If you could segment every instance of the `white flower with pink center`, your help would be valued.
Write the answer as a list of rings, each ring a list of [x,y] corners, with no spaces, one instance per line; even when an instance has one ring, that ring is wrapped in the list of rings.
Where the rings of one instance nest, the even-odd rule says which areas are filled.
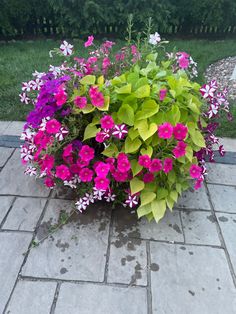
[[[59,142],[60,141],[64,140],[64,139],[69,132],[65,127],[61,127],[58,133],[56,133],[55,138],[56,136],[56,140],[57,138]]]
[[[128,130],[126,125],[125,124],[121,124],[119,125],[115,125],[113,129],[112,135],[113,135],[118,138],[121,139],[122,139],[128,134]]]
[[[84,197],[83,196],[83,200],[88,206],[90,203],[94,203],[95,199],[94,200],[94,195],[92,194],[86,193]]]
[[[37,169],[36,168],[32,166],[28,166],[24,172],[25,175],[34,176],[38,175],[37,174]]]
[[[94,187],[93,190],[93,195],[94,199],[101,200],[102,200],[102,198],[104,195],[106,191],[102,190],[99,190]]]
[[[126,199],[125,204],[129,206],[131,208],[132,208],[138,205],[138,199],[136,195],[129,195],[127,201]]]
[[[43,81],[37,78],[34,80],[30,81],[31,83],[32,89],[35,90],[40,90],[42,85],[43,85]]]
[[[20,155],[21,153],[21,159],[26,162],[32,161],[33,159],[32,151],[30,150],[25,146],[21,146]]]
[[[20,140],[27,141],[31,141],[33,138],[35,134],[36,133],[29,128],[28,128],[26,129],[25,129],[22,133],[20,137]]]
[[[49,72],[53,72],[52,73],[56,78],[60,73],[61,75],[61,71],[60,67],[58,67],[50,65],[49,68]]]
[[[29,104],[30,100],[30,98],[28,97],[26,93],[21,93],[20,95],[19,93],[20,100],[22,103]]]
[[[87,205],[81,197],[75,204],[78,211],[82,213],[85,209],[86,211]]]
[[[22,85],[22,91],[29,92],[31,91],[32,87],[31,81],[27,82],[23,82]]]
[[[218,105],[216,104],[211,104],[210,106],[210,110],[208,112],[208,117],[211,118],[218,113],[219,109]]]
[[[110,191],[105,197],[104,195],[105,200],[108,202],[113,202],[115,200],[116,196],[116,195],[111,193]]]
[[[69,44],[68,42],[64,40],[60,46],[60,50],[62,51],[63,55],[68,56],[72,54],[73,52],[73,45]]]
[[[200,89],[201,95],[202,93],[203,98],[207,98],[209,97],[213,98],[214,96],[215,88],[213,88],[209,85],[208,84],[204,84]]]

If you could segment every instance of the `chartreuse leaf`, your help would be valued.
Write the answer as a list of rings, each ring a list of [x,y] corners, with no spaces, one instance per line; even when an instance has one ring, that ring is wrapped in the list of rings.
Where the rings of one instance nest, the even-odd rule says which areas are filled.
[[[151,123],[149,126],[147,120],[140,120],[142,121],[138,121],[138,124],[137,122],[136,126],[138,129],[140,135],[145,142],[149,137],[150,137],[157,131],[157,127],[155,123]]]
[[[164,188],[158,188],[157,191],[156,195],[157,193],[157,200],[160,200],[166,198],[166,197],[168,194],[168,190]]]
[[[143,206],[150,203],[156,198],[156,194],[153,192],[146,191],[142,191],[140,196],[141,202],[141,206]]]
[[[116,89],[116,93],[119,94],[130,94],[131,92],[132,87],[131,84],[128,84],[121,87]]]
[[[178,194],[177,191],[173,190],[172,190],[169,195],[171,199],[175,202],[177,202],[178,198]]]
[[[103,76],[99,76],[97,80],[97,84],[100,86],[102,86],[104,83],[104,76],[102,75]]]
[[[101,153],[104,155],[108,157],[116,157],[116,156],[118,153],[118,149],[116,145],[112,143]]]
[[[196,129],[196,124],[192,122],[188,122],[187,125],[190,136],[194,144],[198,146],[199,147],[205,147],[206,143],[205,145],[205,141],[203,137],[203,136],[200,131]]]
[[[92,112],[96,109],[95,108],[92,104],[87,104],[85,108],[79,110],[81,111],[85,114],[87,114]]]
[[[148,204],[144,206],[140,206],[137,210],[138,218],[142,218],[141,217],[150,215],[152,211],[151,204]]]
[[[96,78],[96,76],[92,75],[87,75],[83,77],[80,81],[81,84],[86,85],[91,85],[95,84]]]
[[[138,98],[142,98],[149,97],[150,95],[150,87],[149,85],[145,85],[140,87],[134,92],[134,96]]]
[[[167,206],[172,212],[172,210],[174,206],[175,202],[169,195],[166,199]]]
[[[146,60],[149,61],[154,61],[155,62],[157,58],[158,54],[159,53],[150,53],[152,54],[148,54],[146,57]]]
[[[123,104],[120,108],[117,115],[120,120],[125,123],[131,126],[134,124],[134,111],[132,107],[127,104]]]
[[[145,186],[144,182],[141,180],[135,177],[136,178],[134,178],[130,181],[130,185],[131,193],[132,195],[143,190]]]
[[[125,153],[132,153],[138,150],[142,143],[138,138],[134,139],[133,141],[128,137],[126,137],[125,144]]]
[[[151,157],[153,152],[153,148],[150,146],[149,146],[145,149],[146,148],[142,148],[140,152],[141,152],[142,155],[149,155],[147,156]]]
[[[140,166],[137,160],[133,159],[135,160],[131,160],[131,169],[134,177],[135,176],[143,169],[143,166]]]
[[[113,86],[127,82],[126,81],[126,77],[123,73],[121,76],[117,76],[113,78],[111,82]]]
[[[110,98],[109,96],[104,96],[104,105],[101,107],[97,107],[98,110],[103,111],[108,111],[109,108]]]
[[[84,134],[83,142],[84,141],[87,139],[95,137],[98,132],[100,131],[100,127],[99,129],[93,124],[88,124],[85,129]]]
[[[166,201],[164,199],[158,200],[156,199],[152,201],[151,206],[152,211],[154,218],[157,223],[163,218],[166,210]]]
[[[189,161],[192,162],[193,156],[193,150],[191,146],[189,144],[186,149],[186,156]]]
[[[144,101],[142,105],[142,108],[140,112],[138,112],[138,116],[137,120],[140,120],[148,118],[156,114],[159,110],[159,106],[156,102],[156,101],[152,99],[147,99],[149,100]]]
[[[139,134],[138,130],[133,129],[135,128],[130,128],[128,132],[128,136],[129,136],[131,140],[134,140],[137,136],[138,138]]]

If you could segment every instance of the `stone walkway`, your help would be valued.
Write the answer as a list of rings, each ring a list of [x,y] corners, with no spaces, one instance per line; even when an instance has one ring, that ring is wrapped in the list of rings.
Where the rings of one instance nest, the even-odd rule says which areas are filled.
[[[148,314],[156,313],[162,314],[231,314],[236,312],[236,164],[211,164],[207,184],[199,191],[186,193],[179,202],[177,207],[158,224],[148,223],[144,220],[138,221],[135,216],[123,208],[111,209],[109,204],[97,203],[84,214],[73,215],[69,223],[44,240],[63,212],[70,213],[73,205],[72,201],[44,188],[41,183],[23,175],[23,169],[20,163],[18,149],[1,147],[0,154],[0,313],[13,314]],[[40,245],[28,251],[33,241],[41,241]]]

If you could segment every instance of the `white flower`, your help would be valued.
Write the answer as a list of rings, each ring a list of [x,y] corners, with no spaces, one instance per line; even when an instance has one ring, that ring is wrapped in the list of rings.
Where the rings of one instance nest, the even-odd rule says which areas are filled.
[[[30,99],[27,95],[26,93],[21,93],[23,94],[19,94],[20,100],[22,103],[29,104],[30,100]]]
[[[39,127],[39,130],[44,131],[46,130],[46,125],[47,123],[50,119],[50,117],[45,117],[47,118],[43,118]]]
[[[22,85],[22,91],[25,91],[30,92],[32,88],[31,81],[27,82],[23,82]]]
[[[115,200],[116,196],[116,195],[111,193],[110,191],[106,196],[103,197],[105,198],[107,202],[113,202]]]
[[[217,144],[219,143],[219,138],[218,138],[213,134],[212,134],[208,137],[211,139],[212,143]]]
[[[77,187],[77,186],[81,181],[79,177],[77,177],[79,176],[75,174],[73,178],[70,178],[72,179],[68,181],[64,181],[64,185],[67,186],[71,187],[72,189]]]
[[[56,139],[58,139],[58,141],[62,141],[69,132],[65,127],[61,127],[58,133],[55,135]]]
[[[131,208],[135,207],[138,203],[138,200],[136,195],[133,196],[129,195],[127,200],[125,201],[125,205],[126,204]]]
[[[38,78],[34,79],[36,80],[29,81],[31,82],[32,89],[35,90],[40,90],[41,86],[43,85],[43,81]]]
[[[203,98],[207,98],[209,97],[213,98],[214,96],[215,88],[214,88],[207,84],[203,85],[200,89],[201,95],[202,93]]]
[[[60,46],[60,50],[62,51],[63,55],[67,56],[72,54],[73,50],[73,45],[69,44],[68,42],[64,40]]]
[[[80,198],[75,204],[78,211],[80,211],[82,213],[87,207],[86,203],[84,202],[82,198]]]
[[[24,175],[35,176],[37,175],[37,169],[35,167],[29,166],[28,166],[24,172],[26,174]]]
[[[106,191],[102,190],[99,190],[94,187],[93,190],[93,195],[94,199],[101,200],[102,200],[102,198]]]
[[[94,195],[92,194],[86,193],[84,197],[83,196],[83,200],[86,204],[87,205],[91,204],[89,203],[94,203]]]
[[[151,34],[149,39],[149,43],[153,45],[157,45],[161,40],[161,38],[158,32],[155,32],[155,34]]]
[[[25,161],[26,162],[33,160],[33,156],[31,151],[25,146],[21,146],[20,152],[21,156],[21,159]]]
[[[56,78],[60,73],[61,75],[61,71],[60,67],[58,67],[50,65],[49,68],[49,72],[53,72],[52,73]]]
[[[27,141],[25,140],[30,141],[33,139],[33,138],[35,134],[36,133],[29,128],[28,128],[26,129],[22,132],[22,133],[20,137],[20,140]]]
[[[128,132],[127,128],[125,124],[120,124],[122,125],[115,125],[112,134],[113,135],[116,137],[120,139],[124,138],[124,137]]]
[[[33,76],[39,79],[41,79],[45,74],[45,72],[41,72],[35,71],[36,72],[32,73]]]
[[[211,117],[217,114],[219,109],[218,105],[214,104],[211,104],[210,109],[208,112],[208,117],[211,118],[213,118]]]

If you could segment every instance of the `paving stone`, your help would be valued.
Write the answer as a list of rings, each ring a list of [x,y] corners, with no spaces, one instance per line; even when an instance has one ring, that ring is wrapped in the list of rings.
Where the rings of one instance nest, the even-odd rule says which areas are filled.
[[[223,144],[224,148],[226,151],[227,152],[236,152],[236,139],[228,138],[220,138],[220,143]]]
[[[5,135],[13,135],[20,136],[23,130],[23,129],[25,122],[16,121],[12,121],[6,128],[3,133]]]
[[[67,279],[74,280],[103,281],[105,268],[108,239],[110,215],[110,209],[106,210],[102,204],[97,203],[89,208],[84,214],[76,213],[71,217],[70,222],[58,230],[45,240],[36,248],[31,251],[25,264],[23,270],[23,274],[38,277]],[[59,218],[60,212],[70,213],[74,206],[74,202],[55,199],[49,202],[43,221],[37,232],[37,240],[43,239],[48,234],[51,227],[57,223]]]
[[[7,160],[10,156],[13,151],[13,148],[0,147],[0,167],[3,167]]]
[[[35,180],[35,178],[24,175],[24,167],[21,163],[19,150],[16,150],[1,172],[0,175],[0,194],[8,194],[28,196],[40,196],[44,197],[49,195],[50,191],[44,186],[40,180]]]
[[[201,186],[203,187],[198,190],[190,190],[183,192],[182,196],[179,199],[176,205],[177,208],[181,208],[196,209],[196,210],[200,209],[205,210],[211,210],[210,204],[208,199],[206,191],[205,186]]]
[[[185,237],[185,241],[188,243],[198,244],[217,245],[221,245],[218,235],[214,216],[210,212],[188,211],[183,211],[181,213]]]
[[[14,197],[6,196],[0,196],[0,225],[2,221],[10,208],[10,207],[12,204]]]
[[[235,185],[236,187],[236,165],[230,165],[214,163],[208,163],[207,167],[208,173],[208,175],[206,179],[208,183],[216,183],[228,185]]]
[[[229,314],[236,313],[236,291],[232,280],[223,249],[217,249],[208,247],[188,246],[150,242],[151,256],[151,271],[152,293],[152,305],[153,313],[164,314],[168,313],[181,314],[198,314],[202,313],[211,314]]]
[[[108,282],[115,283],[123,283],[133,285],[147,285],[147,264],[146,243],[139,239],[127,239],[124,244],[123,239],[113,238],[111,242],[109,262],[108,277]]]
[[[30,231],[34,231],[37,223],[45,205],[46,201],[46,199],[34,198],[17,198],[3,226],[3,229],[20,230]]]
[[[11,121],[0,121],[0,135],[3,135],[8,126],[10,125]]]
[[[231,261],[233,265],[235,271],[236,273],[236,249],[235,251],[236,245],[236,214],[222,214],[218,213],[216,214],[220,225],[224,240],[225,240],[226,246],[230,256]]]
[[[158,224],[154,221],[150,222],[145,218],[138,220],[136,214],[131,214],[127,208],[120,208],[115,211],[114,216],[113,231],[113,235],[117,237],[124,242],[129,238],[137,238],[158,240],[171,241],[183,242],[184,240],[181,224],[179,213],[178,211],[172,211],[174,212],[167,211],[165,216]]]
[[[56,288],[56,283],[52,282],[42,282],[36,281],[38,282],[28,281],[18,281],[18,282],[15,288],[9,304],[6,311],[6,314],[46,314],[50,314],[51,305],[52,305]]]
[[[212,203],[213,203],[214,209],[216,211],[220,211],[232,213],[236,213],[236,187],[218,185],[208,184],[208,187]]]
[[[19,271],[24,258],[23,254],[27,249],[33,235],[25,233],[7,232],[1,232],[0,235],[0,283],[1,281],[0,290],[0,313],[3,313],[4,308],[7,302],[16,280]]]
[[[63,314],[67,313],[74,314],[135,314],[147,314],[147,306],[146,289],[139,287],[132,287],[126,288],[92,284],[80,284],[76,285],[67,283],[66,284],[62,284],[56,306],[55,314]]]

